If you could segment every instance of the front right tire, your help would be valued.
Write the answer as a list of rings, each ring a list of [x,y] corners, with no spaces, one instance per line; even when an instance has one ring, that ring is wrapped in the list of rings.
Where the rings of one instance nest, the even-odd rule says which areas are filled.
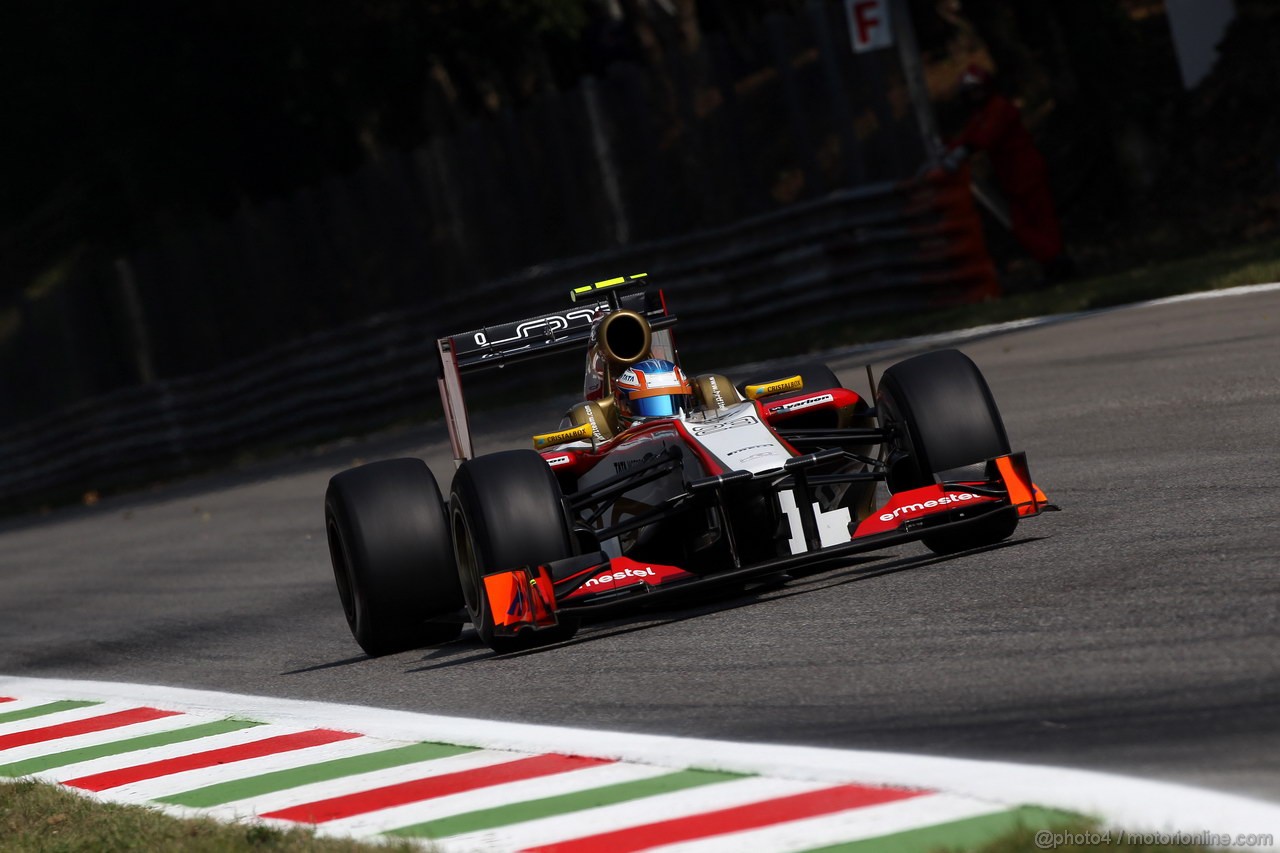
[[[942,350],[906,359],[885,370],[877,391],[877,413],[881,426],[892,435],[887,484],[892,493],[933,484],[936,473],[960,478],[980,479],[985,473],[977,469],[988,459],[1011,452],[1003,421],[989,387],[977,366],[965,355],[955,350]],[[935,553],[947,554],[993,544],[1011,536],[1018,522],[1017,510],[1008,507],[957,529],[922,537],[923,544]]]

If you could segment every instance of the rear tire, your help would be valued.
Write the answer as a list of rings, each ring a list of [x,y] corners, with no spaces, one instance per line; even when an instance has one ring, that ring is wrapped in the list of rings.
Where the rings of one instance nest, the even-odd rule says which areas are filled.
[[[955,350],[944,350],[910,358],[885,370],[877,392],[877,413],[881,425],[892,435],[887,485],[892,493],[933,484],[935,474],[954,472],[956,476],[980,479],[985,473],[978,468],[988,459],[1011,452],[1002,418],[987,384],[979,369],[967,356]],[[1019,520],[1016,510],[1008,508],[956,530],[923,537],[923,544],[936,553],[945,554],[993,544],[1011,536]]]
[[[331,478],[325,498],[326,531],[334,574],[347,623],[356,641],[369,656],[379,656],[458,638],[462,623],[426,621],[462,608],[463,599],[457,576],[445,512],[436,480],[422,459],[403,458],[369,464],[339,473]]]
[[[571,638],[578,628],[576,620],[562,618],[558,627],[509,637],[495,637],[494,621],[483,587],[483,574],[542,564],[574,555],[563,507],[561,490],[553,472],[540,455],[530,450],[512,450],[474,458],[463,463],[455,475],[450,502],[450,518],[458,575],[468,612],[481,640],[499,654]]]

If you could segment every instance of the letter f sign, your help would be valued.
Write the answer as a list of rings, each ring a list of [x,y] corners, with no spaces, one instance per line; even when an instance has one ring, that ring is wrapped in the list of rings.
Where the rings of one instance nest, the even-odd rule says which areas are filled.
[[[859,53],[891,46],[892,40],[888,0],[845,0],[845,6],[850,28],[852,42],[855,52]]]

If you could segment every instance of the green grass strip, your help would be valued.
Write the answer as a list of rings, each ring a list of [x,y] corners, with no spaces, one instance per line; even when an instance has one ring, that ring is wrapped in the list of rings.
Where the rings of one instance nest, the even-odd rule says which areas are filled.
[[[438,759],[475,751],[474,748],[438,743],[419,743],[372,753],[345,757],[296,768],[277,771],[256,776],[212,785],[161,798],[156,802],[193,807],[210,807],[304,785],[418,762]]]
[[[262,725],[258,722],[243,720],[222,720],[174,730],[60,752],[37,757],[0,766],[0,776],[17,777],[39,773],[51,769],[94,759],[183,742]]]
[[[18,721],[68,710],[103,704],[97,701],[85,701],[63,700],[33,707],[0,714],[0,724]]]
[[[178,853],[430,853],[408,839],[395,844],[363,843],[347,838],[319,838],[311,826],[282,830],[256,823],[250,824],[224,823],[210,819],[178,820],[153,808],[100,802],[74,793],[58,785],[25,780],[11,782],[0,780],[0,851],[7,853]]]
[[[686,770],[641,780],[610,785],[578,792],[480,810],[422,823],[389,831],[386,836],[441,838],[584,810],[705,785],[743,778],[739,775],[699,770]]]
[[[804,853],[934,853],[939,850],[968,849],[997,839],[1010,832],[1024,827],[1045,828],[1059,827],[1079,821],[1079,817],[1069,813],[1033,807],[1021,807],[1006,811],[900,833],[816,848]]]

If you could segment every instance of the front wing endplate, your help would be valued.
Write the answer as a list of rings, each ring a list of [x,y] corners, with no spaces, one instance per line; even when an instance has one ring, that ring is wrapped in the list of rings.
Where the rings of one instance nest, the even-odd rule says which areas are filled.
[[[496,636],[515,636],[521,629],[543,629],[556,626],[558,622],[552,578],[545,566],[531,567],[485,575],[483,579]]]

